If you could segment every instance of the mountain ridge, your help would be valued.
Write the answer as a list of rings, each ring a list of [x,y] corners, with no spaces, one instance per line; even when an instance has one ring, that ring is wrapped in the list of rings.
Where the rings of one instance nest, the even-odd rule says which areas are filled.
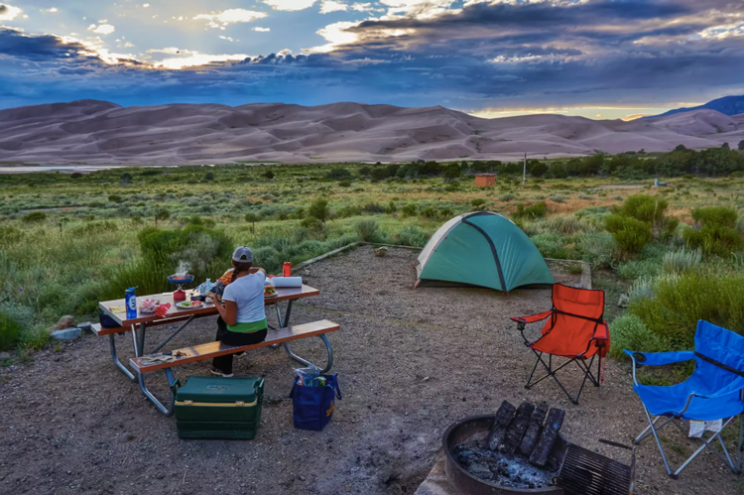
[[[684,113],[692,111],[705,109],[714,110],[725,115],[732,116],[744,114],[744,95],[737,96],[735,95],[731,95],[709,101],[708,103],[694,107],[684,107],[670,110],[664,113],[650,117],[643,117],[646,118],[651,118],[662,117],[680,113]]]

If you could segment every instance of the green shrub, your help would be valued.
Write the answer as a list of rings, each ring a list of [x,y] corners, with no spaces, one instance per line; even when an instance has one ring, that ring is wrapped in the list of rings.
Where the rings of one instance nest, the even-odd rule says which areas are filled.
[[[420,216],[425,219],[432,219],[437,218],[438,215],[437,210],[429,206],[420,211]]]
[[[347,206],[340,209],[335,213],[338,218],[345,218],[362,215],[362,209],[357,206]]]
[[[499,198],[500,201],[505,202],[511,201],[516,199],[516,195],[512,193],[506,193],[502,195]]]
[[[36,212],[31,212],[27,214],[22,217],[22,221],[26,223],[30,223],[41,222],[46,219],[46,213],[39,211],[34,211]]]
[[[739,232],[735,229],[716,225],[712,226],[703,225],[700,231],[689,227],[683,231],[683,237],[688,247],[694,250],[701,249],[705,254],[725,257],[729,257],[744,249],[744,242]]]
[[[341,187],[350,187],[352,184],[350,180],[341,180],[343,181],[339,181],[338,185]]]
[[[25,235],[23,231],[13,226],[0,226],[0,246],[13,244],[18,242],[23,239]]]
[[[308,209],[308,213],[310,217],[313,217],[319,220],[324,224],[330,216],[330,211],[328,207],[328,201],[325,199],[319,198],[312,203]]]
[[[649,275],[645,275],[638,278],[632,283],[628,289],[627,293],[630,303],[644,299],[653,299],[654,295],[654,286],[656,279]]]
[[[123,201],[123,199],[121,196],[117,195],[109,195],[108,197],[108,201],[111,202],[118,203]]]
[[[614,319],[609,326],[611,341],[610,355],[615,358],[620,359],[630,359],[623,351],[624,349],[641,352],[660,352],[668,350],[669,343],[651,331],[638,316],[627,314]]]
[[[735,209],[720,206],[722,207],[716,207],[696,208],[692,210],[692,216],[694,220],[704,226],[712,227],[716,226],[731,229],[735,229],[737,224],[738,216]]]
[[[571,235],[586,232],[594,232],[595,228],[590,223],[582,221],[574,215],[557,215],[546,220],[540,224],[541,228],[551,232],[557,232],[566,235]]]
[[[584,193],[583,192],[578,194],[578,199],[583,200],[590,200],[594,199],[594,196],[592,194]]]
[[[261,216],[253,212],[247,212],[244,217],[246,222],[251,223],[259,222],[263,219],[262,218]]]
[[[385,207],[376,202],[372,202],[367,204],[366,204],[363,209],[365,213],[370,214],[380,214],[385,212]]]
[[[322,231],[324,226],[322,222],[315,217],[311,216],[304,218],[301,222],[301,226],[306,229],[310,231],[317,232]]]
[[[389,206],[385,207],[385,213],[388,214],[393,214],[397,211],[397,207],[394,201],[391,200],[388,205]]]
[[[557,203],[564,203],[565,201],[565,196],[561,195],[554,195],[549,197],[550,200]]]
[[[677,277],[663,277],[656,280],[654,286],[654,299],[641,298],[630,303],[629,312],[640,317],[653,332],[673,343],[676,348],[691,348],[694,344],[694,336],[698,320],[702,319],[741,334],[744,332],[744,274],[727,274],[707,275],[696,272],[690,272]]]
[[[337,167],[332,169],[326,174],[326,178],[334,180],[347,180],[352,178],[352,175],[348,169],[341,167]]]
[[[668,252],[663,256],[662,265],[665,272],[671,274],[680,274],[693,271],[699,268],[702,258],[702,254],[700,250],[693,251],[684,249],[680,249],[680,250]]]
[[[485,209],[486,202],[484,199],[480,198],[476,198],[471,201],[472,208],[476,211],[481,211]]]
[[[414,226],[406,226],[394,236],[397,244],[415,247],[424,247],[428,241],[429,237],[427,234],[420,229]]]
[[[514,218],[520,218],[533,219],[545,217],[547,213],[547,207],[545,201],[540,201],[534,204],[526,206],[527,205],[521,204],[517,205],[517,210],[514,214]]]
[[[265,247],[260,247],[253,250],[254,256],[254,264],[259,267],[266,269],[269,273],[278,269],[282,265],[284,261],[281,254],[273,247],[269,246],[263,246]]]
[[[380,234],[377,222],[373,219],[363,219],[355,222],[354,228],[360,240],[364,242],[376,242],[379,240]]]
[[[167,265],[147,260],[141,260],[106,266],[104,270],[103,282],[101,282],[100,294],[103,300],[119,299],[124,297],[125,291],[131,287],[137,287],[138,294],[157,294],[172,289],[167,280],[168,275],[172,274]]]
[[[21,325],[9,311],[0,311],[0,351],[5,351],[12,348],[18,341],[22,331]]]
[[[606,217],[606,228],[612,235],[622,252],[628,254],[635,254],[640,252],[646,244],[652,240],[651,226],[644,222],[628,216],[614,215],[610,215]]]
[[[406,217],[415,216],[417,211],[417,208],[415,204],[407,204],[401,208],[401,215],[402,217]]]

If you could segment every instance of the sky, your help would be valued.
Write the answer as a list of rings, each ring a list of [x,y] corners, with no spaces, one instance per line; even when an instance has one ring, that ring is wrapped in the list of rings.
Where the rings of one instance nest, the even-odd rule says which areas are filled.
[[[694,106],[724,95],[744,94],[744,0],[189,0],[11,0],[10,4],[0,0],[0,108],[85,99],[107,100],[125,106],[176,103],[208,103],[238,105],[259,102],[279,102],[314,105],[346,101],[413,106],[440,105],[488,118],[530,113],[556,113],[600,119],[631,118],[682,106]]]

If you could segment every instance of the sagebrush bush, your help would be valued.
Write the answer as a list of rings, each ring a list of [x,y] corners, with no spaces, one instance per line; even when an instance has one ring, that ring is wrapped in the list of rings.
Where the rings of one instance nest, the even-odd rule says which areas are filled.
[[[561,237],[555,233],[543,233],[531,237],[531,239],[540,252],[545,258],[564,259],[568,259],[569,257],[567,249],[563,246]]]
[[[550,200],[557,203],[564,203],[565,201],[565,196],[561,195],[554,195],[549,197]]]
[[[360,240],[364,242],[378,242],[380,235],[379,227],[377,223],[374,219],[363,219],[358,221],[354,224],[354,228]]]
[[[584,222],[574,215],[568,215],[557,215],[542,222],[541,221],[540,228],[548,231],[560,233],[564,235],[570,235],[587,232],[593,232],[596,230],[593,225],[587,222]]]
[[[631,351],[648,352],[660,352],[668,350],[668,343],[662,338],[651,331],[637,315],[627,314],[618,317],[609,324],[611,342],[610,355],[615,358],[620,359],[630,359],[623,351],[624,348]]]
[[[406,217],[415,216],[417,211],[417,206],[414,204],[406,204],[408,205],[404,205],[401,209],[401,215],[402,217]]]
[[[667,252],[663,257],[662,262],[663,269],[666,273],[675,274],[680,274],[696,270],[698,269],[702,260],[702,252],[699,250],[695,250],[679,249],[681,250]]]
[[[545,201],[540,201],[532,205],[528,205],[522,204],[517,205],[517,209],[514,215],[515,218],[526,219],[533,219],[545,217],[547,213],[547,207]]]
[[[505,202],[511,201],[516,199],[516,195],[512,193],[506,193],[502,195],[499,198],[500,201]]]
[[[644,276],[653,276],[658,275],[661,271],[661,267],[657,259],[650,259],[648,260],[635,260],[620,264],[616,270],[619,277],[625,280],[632,281]]]
[[[644,299],[652,299],[654,296],[654,287],[656,279],[651,276],[645,275],[636,279],[630,286],[627,293],[630,303]]]
[[[737,213],[733,208],[719,207],[709,207],[693,209],[692,216],[701,226],[699,230],[688,226],[683,232],[683,237],[687,246],[693,249],[701,249],[705,254],[726,257],[730,257],[744,249],[744,241],[741,234],[737,229]]]
[[[580,236],[577,242],[577,247],[581,254],[581,259],[590,263],[594,269],[611,267],[614,253],[617,248],[617,244],[613,236],[608,233],[596,233],[594,234],[584,234]]]
[[[626,254],[638,254],[652,239],[651,226],[644,222],[628,216],[613,214],[606,217],[606,228],[613,236],[622,252]]]
[[[394,236],[397,244],[415,247],[424,247],[428,241],[429,237],[424,231],[414,226],[406,226]]]
[[[27,214],[22,217],[22,221],[28,223],[32,223],[44,221],[46,218],[46,214],[37,210],[36,212],[31,212]]]

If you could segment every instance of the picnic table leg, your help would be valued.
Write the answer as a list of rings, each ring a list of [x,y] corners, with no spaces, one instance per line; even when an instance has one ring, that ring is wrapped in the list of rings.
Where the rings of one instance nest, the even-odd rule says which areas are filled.
[[[324,343],[325,344],[328,355],[327,363],[325,367],[321,369],[321,373],[327,373],[332,368],[333,362],[333,351],[330,343],[326,335],[324,334],[319,336]],[[289,347],[288,343],[284,343],[285,350],[290,357],[296,361],[306,366],[313,366],[319,368],[320,367],[305,359],[293,353]]]
[[[138,374],[138,378],[141,389],[146,398],[150,400],[162,414],[168,416],[173,415],[175,403],[175,398],[174,385],[177,383],[170,368],[163,369],[164,370],[169,382],[171,393],[171,400],[168,406],[163,405],[148,389],[145,382],[145,374]]]
[[[115,334],[109,334],[111,355],[114,362],[121,372],[125,374],[131,381],[135,381],[136,379],[134,375],[121,363],[118,357],[116,349]]]

